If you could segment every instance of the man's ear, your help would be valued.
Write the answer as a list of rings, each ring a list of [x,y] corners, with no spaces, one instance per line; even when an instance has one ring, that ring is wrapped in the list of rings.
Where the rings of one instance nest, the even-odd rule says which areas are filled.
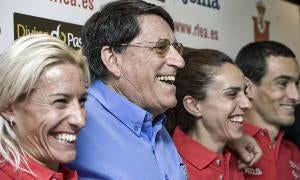
[[[195,99],[191,96],[188,95],[183,98],[183,105],[187,112],[191,114],[193,116],[197,118],[203,117],[202,116],[201,106],[199,102],[199,101]]]
[[[101,50],[101,58],[103,63],[111,74],[114,76],[118,78],[121,77],[121,71],[120,67],[118,63],[118,58],[115,54],[115,53],[112,48],[113,47],[107,46],[103,46]]]
[[[249,78],[245,77],[245,82],[247,86],[246,90],[245,88],[245,93],[250,100],[253,100],[256,89],[256,86]]]

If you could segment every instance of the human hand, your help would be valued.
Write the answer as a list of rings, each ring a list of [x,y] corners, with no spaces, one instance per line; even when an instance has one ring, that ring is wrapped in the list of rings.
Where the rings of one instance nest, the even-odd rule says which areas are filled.
[[[237,152],[240,157],[240,158],[238,161],[238,168],[241,169],[251,166],[259,160],[263,154],[262,150],[257,143],[253,137],[247,135],[243,135],[240,139],[229,142],[227,145],[230,149],[236,152]]]

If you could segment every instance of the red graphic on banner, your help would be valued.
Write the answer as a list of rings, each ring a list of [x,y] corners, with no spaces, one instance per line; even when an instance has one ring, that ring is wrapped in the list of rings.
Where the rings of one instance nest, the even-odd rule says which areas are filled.
[[[270,21],[265,20],[264,17],[265,11],[266,9],[264,5],[261,1],[258,1],[256,5],[257,10],[258,12],[258,16],[256,17],[252,17],[254,25],[254,40],[257,41],[262,41],[269,40],[269,33]]]

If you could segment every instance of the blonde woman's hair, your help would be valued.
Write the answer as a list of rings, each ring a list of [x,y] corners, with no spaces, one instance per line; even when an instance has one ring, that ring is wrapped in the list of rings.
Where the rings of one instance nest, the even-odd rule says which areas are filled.
[[[58,39],[49,35],[41,34],[37,34],[35,35],[30,35],[22,37],[15,41],[12,46],[3,51],[0,56],[0,113],[1,114],[8,105],[21,99],[22,98],[28,98],[33,90],[37,85],[40,77],[46,68],[60,64],[70,63],[80,67],[84,73],[86,80],[86,85],[89,86],[90,80],[88,66],[84,57],[81,53],[81,51],[76,51],[66,45],[65,43]],[[17,171],[20,170],[31,172],[30,169],[22,168],[22,165],[26,167],[27,165],[23,150],[19,142],[17,137],[9,123],[10,119],[5,119],[4,116],[0,115],[0,155],[2,156],[0,163],[10,163]]]

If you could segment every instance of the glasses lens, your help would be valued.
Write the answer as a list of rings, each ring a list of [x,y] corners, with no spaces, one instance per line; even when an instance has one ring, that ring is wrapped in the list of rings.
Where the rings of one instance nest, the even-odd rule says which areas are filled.
[[[157,53],[163,57],[168,53],[170,47],[170,43],[167,39],[163,39],[161,40],[160,40],[157,42],[155,47],[154,47]]]
[[[169,51],[170,49],[170,45],[172,45],[177,51],[181,56],[183,52],[183,45],[181,43],[175,42],[171,44],[169,40],[166,39],[162,39],[158,41],[153,49],[155,49],[156,53],[160,55],[161,57],[165,57]]]
[[[183,51],[183,45],[181,43],[175,42],[172,44],[175,49],[177,50],[180,55],[182,55]]]

